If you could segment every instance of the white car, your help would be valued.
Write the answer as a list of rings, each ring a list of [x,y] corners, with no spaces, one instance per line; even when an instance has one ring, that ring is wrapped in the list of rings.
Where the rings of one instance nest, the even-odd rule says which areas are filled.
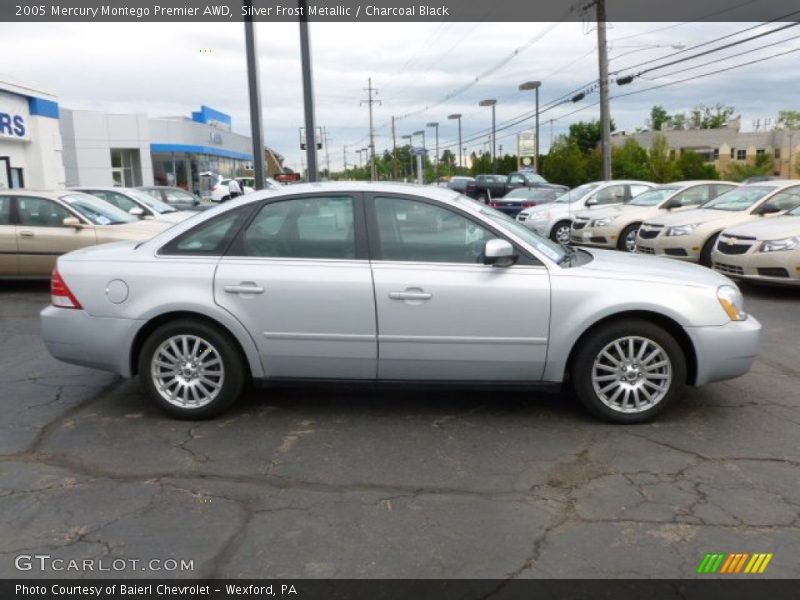
[[[210,199],[214,202],[224,202],[231,199],[230,196],[229,185],[232,178],[224,178],[220,175],[216,175],[216,181],[212,177]],[[235,179],[238,182],[243,194],[248,194],[254,192],[255,179],[251,177],[240,177]],[[269,177],[265,179],[265,189],[281,189],[281,184]]]
[[[623,203],[656,186],[656,183],[632,180],[614,180],[612,181],[601,181],[584,184],[562,195],[552,203],[523,210],[517,216],[517,221],[542,235],[562,244],[569,244],[571,224],[576,213],[597,206],[606,206]]]

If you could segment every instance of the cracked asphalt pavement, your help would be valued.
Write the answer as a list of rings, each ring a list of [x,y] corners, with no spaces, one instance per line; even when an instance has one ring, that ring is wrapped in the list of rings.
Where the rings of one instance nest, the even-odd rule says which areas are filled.
[[[194,571],[158,572],[135,570],[91,574],[99,577],[452,578],[692,577],[705,552],[774,552],[765,577],[798,577],[800,567],[800,290],[744,288],[749,310],[764,324],[763,353],[750,375],[691,391],[654,424],[615,427],[591,420],[571,397],[520,392],[436,391],[292,387],[254,390],[219,420],[191,423],[170,420],[145,401],[135,381],[58,362],[48,356],[38,334],[38,312],[49,301],[47,285],[3,282],[0,299],[0,577],[82,577],[84,572],[16,571],[13,558],[21,554],[44,554],[63,559],[181,559],[194,561]]]

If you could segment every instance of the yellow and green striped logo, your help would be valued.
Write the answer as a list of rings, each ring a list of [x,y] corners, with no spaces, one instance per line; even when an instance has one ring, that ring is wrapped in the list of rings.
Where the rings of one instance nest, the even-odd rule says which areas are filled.
[[[762,574],[766,569],[773,556],[773,553],[707,553],[696,570],[698,574]]]

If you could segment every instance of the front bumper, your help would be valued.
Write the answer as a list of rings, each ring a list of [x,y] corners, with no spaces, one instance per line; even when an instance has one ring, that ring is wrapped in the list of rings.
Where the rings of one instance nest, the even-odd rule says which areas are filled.
[[[733,321],[721,326],[689,327],[685,328],[694,346],[697,362],[697,371],[694,385],[698,386],[713,382],[734,378],[746,374],[751,368],[756,358],[760,347],[761,325],[754,317],[750,316],[744,321]]]
[[[131,377],[130,352],[134,338],[144,321],[125,319],[92,317],[84,310],[67,309],[48,306],[40,314],[41,331],[43,340],[48,351],[54,358],[72,364],[113,372],[126,377]]]
[[[751,251],[745,254],[737,255],[731,255],[720,252],[715,249],[712,254],[712,263],[713,269],[732,278],[755,282],[793,286],[800,286],[800,251],[796,250],[783,252],[755,253]]]
[[[573,225],[570,234],[570,241],[574,244],[601,248],[616,249],[618,236],[618,231],[613,226],[595,227],[587,226],[577,230]]]
[[[690,235],[688,236],[667,236],[662,233],[659,237],[648,239],[644,239],[639,235],[636,240],[636,249],[637,253],[664,257],[691,262],[698,263],[704,242],[705,241]]]

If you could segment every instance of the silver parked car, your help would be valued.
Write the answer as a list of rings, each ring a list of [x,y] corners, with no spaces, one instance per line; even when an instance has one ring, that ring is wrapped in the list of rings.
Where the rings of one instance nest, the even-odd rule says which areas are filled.
[[[163,409],[180,418],[204,418],[218,413],[238,398],[247,380],[339,380],[373,382],[445,382],[553,387],[568,379],[590,412],[611,422],[632,423],[653,418],[680,394],[685,384],[697,386],[742,375],[750,369],[758,350],[761,325],[744,311],[741,293],[729,278],[699,266],[604,250],[566,249],[503,214],[446,189],[398,184],[347,183],[301,184],[277,191],[261,191],[200,213],[148,241],[116,244],[76,251],[60,258],[52,280],[52,305],[42,312],[42,335],[51,354],[60,360],[141,378],[144,389]],[[442,226],[424,225],[424,218]]]

